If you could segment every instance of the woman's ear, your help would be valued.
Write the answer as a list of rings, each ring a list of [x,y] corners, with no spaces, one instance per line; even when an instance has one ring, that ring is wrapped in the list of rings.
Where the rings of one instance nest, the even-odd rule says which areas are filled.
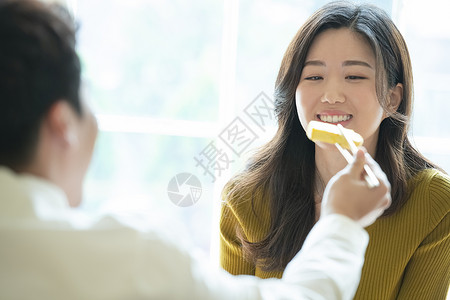
[[[397,110],[403,98],[403,85],[399,82],[397,85],[390,90],[389,95],[388,112],[389,116],[390,114],[394,114]]]

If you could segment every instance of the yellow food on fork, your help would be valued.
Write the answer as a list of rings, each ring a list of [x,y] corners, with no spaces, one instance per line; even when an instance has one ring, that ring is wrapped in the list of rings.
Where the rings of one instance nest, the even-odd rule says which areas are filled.
[[[350,146],[345,138],[341,133],[340,129],[336,125],[317,121],[311,121],[307,127],[307,134],[308,138],[314,142],[319,141],[333,144],[337,143],[344,148],[351,150]],[[362,136],[350,129],[343,128],[346,134],[354,143],[357,148],[362,145],[364,140],[363,140]]]

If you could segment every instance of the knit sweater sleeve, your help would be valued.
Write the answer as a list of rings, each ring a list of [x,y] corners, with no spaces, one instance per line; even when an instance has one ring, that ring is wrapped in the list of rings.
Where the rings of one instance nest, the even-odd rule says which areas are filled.
[[[450,282],[450,217],[449,213],[450,209],[450,178],[442,173],[435,173],[429,185],[428,189],[423,191],[423,197],[428,197],[430,205],[429,222],[430,229],[429,233],[424,239],[409,261],[397,299],[424,299],[445,300]]]
[[[222,204],[220,222],[220,263],[223,269],[234,275],[244,274],[249,275],[255,275],[255,268],[253,264],[247,261],[244,257],[240,241],[237,235],[237,231],[244,233],[243,227],[239,220],[240,220],[235,207],[228,201],[224,201]]]

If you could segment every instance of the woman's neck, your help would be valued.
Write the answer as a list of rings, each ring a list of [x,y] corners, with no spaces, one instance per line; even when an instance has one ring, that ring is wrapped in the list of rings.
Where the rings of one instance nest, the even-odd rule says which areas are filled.
[[[325,188],[329,181],[334,175],[345,167],[347,163],[343,156],[335,146],[331,144],[327,144],[320,146],[316,145],[315,150],[316,178],[315,187],[316,185],[316,196],[321,197]],[[368,148],[366,149],[371,156],[375,156],[376,146],[376,141],[370,140],[366,140],[365,146]]]
[[[315,183],[318,194],[322,195],[324,189],[327,184],[331,178],[334,175],[345,167],[347,163],[342,155],[337,148],[332,145],[327,145],[327,148],[322,148],[316,145],[315,153],[316,175],[316,181]]]

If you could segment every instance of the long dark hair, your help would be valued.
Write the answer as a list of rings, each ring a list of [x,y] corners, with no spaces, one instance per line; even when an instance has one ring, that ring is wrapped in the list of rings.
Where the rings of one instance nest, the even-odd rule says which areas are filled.
[[[376,60],[376,91],[380,104],[389,116],[381,122],[375,159],[387,175],[392,187],[392,206],[384,213],[389,216],[399,210],[407,200],[409,193],[407,181],[421,170],[436,167],[413,148],[407,136],[412,110],[413,80],[410,58],[406,44],[402,36],[388,15],[381,9],[368,5],[358,5],[345,2],[334,2],[326,5],[313,14],[299,30],[289,45],[283,58],[275,86],[275,109],[278,120],[278,130],[274,138],[258,151],[249,162],[245,170],[233,178],[224,189],[224,198],[239,201],[241,195],[250,193],[254,204],[256,192],[268,195],[270,210],[270,228],[265,238],[257,242],[249,242],[238,231],[246,257],[261,266],[263,270],[270,271],[282,270],[301,248],[305,239],[315,222],[315,190],[316,172],[314,143],[309,140],[298,118],[295,100],[295,94],[308,50],[317,35],[330,28],[346,28],[366,38],[373,50]],[[399,83],[403,84],[403,97],[397,111],[389,111],[388,91]]]

